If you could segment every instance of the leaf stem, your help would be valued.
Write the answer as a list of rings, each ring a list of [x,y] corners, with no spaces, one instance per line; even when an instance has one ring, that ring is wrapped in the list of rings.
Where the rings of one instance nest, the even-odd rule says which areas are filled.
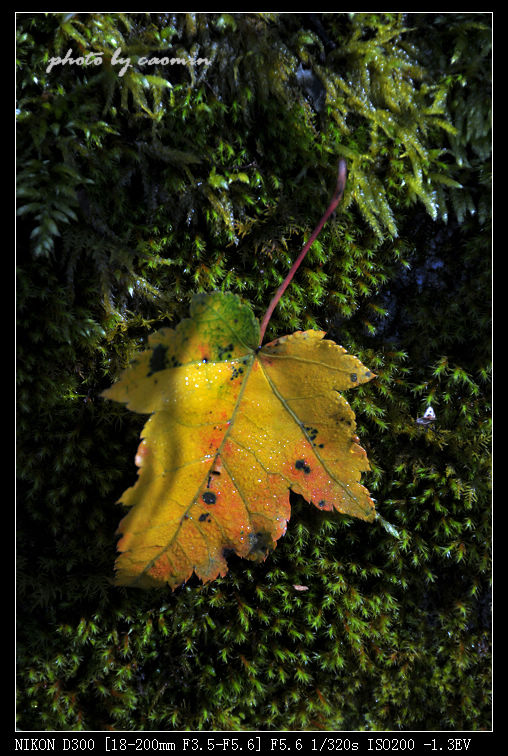
[[[342,198],[346,182],[346,161],[340,158],[338,166],[338,178],[335,191],[330,203],[326,211],[319,222],[291,268],[287,276],[277,290],[270,303],[261,323],[259,345],[261,346],[268,323],[274,310],[308,251],[310,247],[316,239],[329,217],[334,212]]]

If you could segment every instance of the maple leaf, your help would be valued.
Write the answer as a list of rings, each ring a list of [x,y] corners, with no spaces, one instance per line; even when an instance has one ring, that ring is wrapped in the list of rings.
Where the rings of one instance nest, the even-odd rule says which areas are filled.
[[[194,295],[189,316],[174,329],[163,329],[149,336],[148,348],[137,356],[103,397],[125,403],[131,411],[151,414],[143,430],[135,464],[139,466],[137,482],[120,499],[130,510],[120,523],[116,583],[146,587],[169,584],[174,590],[194,573],[205,583],[227,573],[227,556],[232,553],[254,560],[263,560],[285,531],[290,515],[289,488],[320,509],[335,510],[372,522],[376,516],[373,500],[360,481],[361,473],[369,469],[368,459],[355,434],[355,414],[340,393],[375,377],[360,361],[319,331],[299,331],[259,347],[260,327],[250,308],[233,294],[214,293]]]

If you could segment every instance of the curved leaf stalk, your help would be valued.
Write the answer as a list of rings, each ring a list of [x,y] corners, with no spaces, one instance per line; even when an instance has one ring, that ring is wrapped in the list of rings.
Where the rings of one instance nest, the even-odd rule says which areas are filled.
[[[322,229],[328,219],[336,209],[342,198],[344,192],[346,181],[346,161],[340,158],[338,168],[338,177],[335,192],[327,209],[294,263],[289,272],[272,299],[264,316],[261,324],[259,346],[261,346],[268,323],[274,310],[283,294],[314,241],[315,241]]]

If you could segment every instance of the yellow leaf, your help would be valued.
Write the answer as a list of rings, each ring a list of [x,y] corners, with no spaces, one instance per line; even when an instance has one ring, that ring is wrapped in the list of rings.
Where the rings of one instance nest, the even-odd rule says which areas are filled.
[[[259,325],[249,307],[232,294],[196,294],[191,303],[191,316],[173,329],[163,329],[149,337],[148,349],[136,357],[117,383],[102,394],[107,398],[126,403],[130,410],[151,415],[144,428],[136,459],[139,469],[137,482],[120,499],[130,510],[120,523],[116,583],[150,588],[167,582],[174,589],[194,573],[205,582],[227,573],[227,556],[231,553],[261,561],[284,533],[290,516],[289,488],[322,510],[336,510],[371,522],[376,516],[373,502],[360,480],[361,472],[370,468],[355,432],[355,416],[346,400],[338,393],[370,380],[374,376],[353,356],[317,331],[296,332],[259,348]]]

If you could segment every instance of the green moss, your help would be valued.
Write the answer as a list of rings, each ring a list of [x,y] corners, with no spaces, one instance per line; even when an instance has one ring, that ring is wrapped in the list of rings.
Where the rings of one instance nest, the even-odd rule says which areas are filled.
[[[18,722],[21,730],[196,729],[478,730],[490,728],[490,94],[490,16],[486,14],[49,14],[18,15],[18,517]],[[181,320],[195,291],[229,290],[249,300],[259,318],[331,199],[339,156],[349,162],[345,200],[310,251],[271,319],[267,339],[302,328],[323,328],[378,375],[349,396],[373,470],[364,479],[391,529],[317,511],[295,496],[288,531],[264,563],[253,566],[232,556],[228,576],[203,587],[195,579],[176,591],[134,592],[112,586],[119,495],[136,480],[134,457],[143,420],[99,397],[155,329]],[[75,54],[104,53],[101,66],[47,66],[71,48]],[[139,57],[185,56],[190,65],[138,65]],[[123,76],[108,61],[119,46],[133,64]],[[414,422],[431,403],[437,422],[425,428]],[[208,58],[208,65],[192,65],[190,56]]]

